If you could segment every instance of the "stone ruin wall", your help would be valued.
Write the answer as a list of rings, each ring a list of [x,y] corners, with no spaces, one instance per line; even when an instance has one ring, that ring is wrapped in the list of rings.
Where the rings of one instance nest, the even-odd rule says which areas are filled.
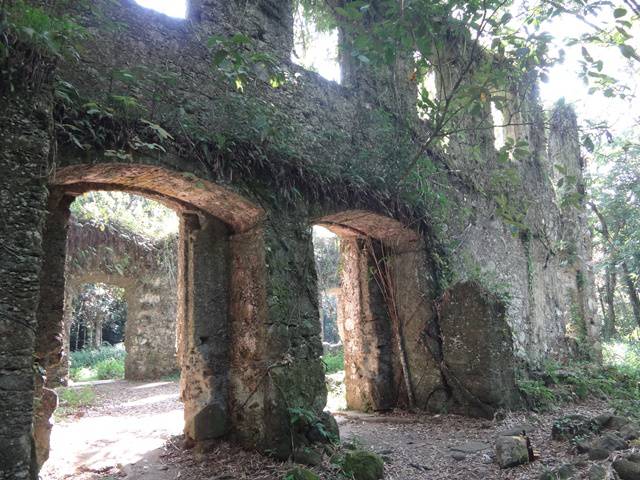
[[[39,375],[32,375],[33,352],[41,366],[54,365],[60,357],[68,206],[74,196],[91,189],[108,187],[150,195],[172,203],[181,217],[178,263],[178,357],[182,372],[181,396],[185,404],[185,433],[196,442],[224,436],[284,458],[308,441],[305,431],[291,431],[288,407],[297,406],[320,413],[326,400],[310,225],[321,224],[339,230],[350,267],[343,271],[341,295],[350,296],[352,312],[342,311],[341,327],[362,334],[349,336],[354,371],[348,372],[353,407],[377,410],[409,401],[399,378],[408,363],[417,407],[435,410],[446,408],[479,415],[519,404],[515,383],[515,366],[524,371],[549,358],[564,359],[573,353],[565,336],[572,321],[583,322],[587,342],[597,354],[599,337],[590,302],[589,248],[584,212],[574,207],[559,207],[552,183],[555,162],[582,176],[573,113],[557,110],[545,131],[532,79],[521,79],[511,93],[524,121],[514,134],[529,141],[531,155],[515,164],[522,183],[519,197],[527,201],[527,236],[515,235],[484,191],[498,167],[490,129],[451,139],[449,151],[428,153],[446,174],[453,208],[443,220],[388,197],[385,201],[370,193],[383,187],[374,178],[388,174],[380,165],[394,161],[399,172],[416,150],[419,137],[397,118],[416,120],[415,85],[404,82],[407,65],[397,65],[398,71],[373,71],[349,58],[341,59],[346,81],[340,86],[291,64],[292,14],[289,2],[261,0],[239,4],[214,0],[191,1],[188,21],[170,19],[125,1],[119,6],[103,1],[101,19],[79,6],[82,21],[94,36],[87,40],[81,61],[57,65],[57,71],[89,99],[102,92],[128,93],[147,103],[142,91],[114,80],[113,71],[143,66],[174,78],[171,89],[160,83],[161,99],[153,99],[154,121],[176,135],[166,153],[135,153],[124,163],[104,151],[122,147],[116,143],[80,152],[53,129],[52,77],[25,85],[20,94],[3,96],[0,120],[1,206],[8,214],[0,230],[4,254],[0,259],[2,362],[7,373],[0,380],[0,399],[5,406],[0,423],[0,451],[13,450],[15,456],[0,459],[1,478],[32,478],[46,457],[53,398]],[[293,80],[277,90],[256,81],[240,95],[212,75],[206,40],[211,34],[230,35],[241,31],[251,37],[259,50],[270,52],[290,73]],[[381,247],[393,275],[402,340],[393,339],[386,296],[363,273]],[[215,151],[214,162],[185,146],[179,132],[184,124],[234,140],[235,149]],[[259,112],[289,141],[284,148],[253,135],[246,125]],[[348,178],[351,171],[368,172],[364,186],[348,181],[319,186],[318,168]],[[103,26],[106,18],[123,27],[116,32]],[[294,202],[284,194],[290,184],[298,190]],[[443,275],[442,261],[454,275]],[[481,153],[467,151],[470,141]],[[559,251],[560,245],[572,245],[571,251]]]
[[[103,283],[124,289],[127,306],[124,340],[126,354],[125,363],[125,378],[130,380],[157,379],[176,372],[178,368],[176,356],[176,283],[175,277],[177,251],[175,241],[171,238],[154,242],[115,225],[99,225],[89,221],[80,221],[71,217],[67,237],[65,279],[64,322],[64,348],[65,354],[58,364],[52,366],[48,375],[54,383],[66,384],[69,371],[69,342],[73,316],[72,302],[83,285],[89,283]]]

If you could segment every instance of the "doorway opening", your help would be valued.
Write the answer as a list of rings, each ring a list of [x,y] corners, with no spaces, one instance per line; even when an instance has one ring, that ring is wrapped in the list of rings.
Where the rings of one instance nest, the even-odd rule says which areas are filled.
[[[326,408],[331,412],[347,410],[346,397],[344,363],[344,348],[338,322],[338,313],[340,297],[340,240],[338,236],[325,227],[317,225],[313,227],[314,256],[318,285],[318,297],[321,337],[323,348],[323,362],[325,366],[325,378],[327,389],[327,403]]]
[[[264,312],[264,295],[254,296],[253,310],[246,308],[248,292],[262,292],[265,284],[262,257],[262,230],[257,227],[264,217],[264,211],[233,191],[192,174],[145,164],[96,163],[59,167],[52,176],[47,217],[43,237],[43,261],[40,278],[40,300],[37,311],[38,326],[34,360],[38,366],[34,395],[33,437],[38,468],[47,473],[51,445],[65,447],[64,441],[50,441],[57,402],[55,374],[68,355],[64,355],[67,323],[64,304],[71,305],[65,280],[75,268],[77,285],[101,283],[124,288],[127,307],[125,330],[125,380],[101,381],[95,393],[100,409],[80,416],[96,421],[86,431],[112,432],[100,442],[97,456],[86,454],[79,457],[85,464],[90,458],[101,462],[105,446],[123,440],[126,455],[142,454],[145,460],[158,453],[158,432],[165,438],[168,432],[159,427],[164,414],[177,433],[183,432],[186,440],[196,444],[250,430],[257,422],[249,415],[235,415],[232,409],[246,401],[242,392],[230,388],[231,378],[241,386],[259,373],[262,363],[244,361],[243,352],[230,347],[243,342],[255,346],[263,337],[260,331],[242,326],[254,321],[253,311]],[[125,224],[126,235],[119,226],[92,218],[79,230],[78,239],[90,238],[89,248],[79,248],[78,262],[69,262],[74,224],[70,219],[74,201],[85,194],[97,191],[109,192],[109,196],[131,194],[155,201],[175,211],[177,228],[175,261],[170,268],[161,268],[169,241],[148,241],[134,229],[144,223],[134,218]],[[134,432],[113,432],[117,413],[129,414],[137,408],[145,409],[133,420],[119,424],[134,428]],[[129,198],[126,203],[116,202],[125,216],[140,209],[152,217],[156,209],[137,208],[146,203]],[[165,364],[163,359],[170,359],[172,371],[179,364],[180,378],[167,377],[156,368]],[[135,428],[147,425],[155,434],[148,438]],[[165,287],[176,276],[174,294],[167,294]],[[175,313],[168,314],[167,299],[174,299]],[[172,326],[156,320],[162,317],[171,318]],[[112,454],[109,461],[121,466],[123,457],[114,462]],[[236,343],[230,340],[232,334],[241,337]],[[74,398],[87,396],[72,392]],[[48,478],[61,478],[55,473]],[[132,248],[123,249],[123,242]]]
[[[59,405],[54,414],[50,457],[41,473],[43,479],[61,478],[78,472],[122,474],[121,466],[138,462],[151,452],[161,448],[170,437],[181,433],[183,425],[183,407],[179,400],[179,373],[177,361],[177,277],[177,254],[178,218],[174,211],[149,198],[124,192],[91,191],[75,198],[71,205],[66,244],[63,332],[64,360],[57,365],[57,371],[49,372],[47,381],[51,387],[57,375]]]

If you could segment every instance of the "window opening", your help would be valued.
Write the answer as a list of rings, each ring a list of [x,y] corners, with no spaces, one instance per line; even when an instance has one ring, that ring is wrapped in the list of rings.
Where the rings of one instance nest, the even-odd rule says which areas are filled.
[[[294,15],[294,49],[291,56],[292,62],[303,67],[308,70],[316,72],[326,79],[341,83],[341,72],[338,60],[338,32],[336,28],[326,31],[322,30],[312,19],[305,15],[303,7],[299,6]]]
[[[136,0],[136,3],[142,6],[159,12],[171,17],[178,18],[186,18],[187,10],[187,5],[186,0]]]

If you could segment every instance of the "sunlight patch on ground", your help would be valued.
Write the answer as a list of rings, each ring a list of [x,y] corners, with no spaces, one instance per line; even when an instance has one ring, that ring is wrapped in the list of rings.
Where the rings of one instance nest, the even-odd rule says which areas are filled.
[[[180,395],[176,394],[161,394],[137,400],[122,403],[121,406],[126,407],[138,406],[149,405],[164,402],[169,400],[178,401]]]
[[[152,383],[147,383],[132,387],[132,390],[138,390],[143,389],[154,388],[163,386],[171,384],[173,382],[156,382]]]
[[[151,451],[161,448],[169,437],[180,434],[183,426],[183,409],[177,409],[167,412],[133,417],[121,416],[84,417],[74,422],[54,426],[51,439],[52,450],[50,458],[42,472],[42,480],[51,480],[63,478],[67,475],[72,475],[81,468],[86,471],[98,471],[114,466],[131,464],[139,461]]]

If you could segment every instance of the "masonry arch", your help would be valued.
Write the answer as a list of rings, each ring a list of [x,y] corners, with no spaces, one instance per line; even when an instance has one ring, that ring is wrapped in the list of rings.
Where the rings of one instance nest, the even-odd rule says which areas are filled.
[[[312,223],[326,228],[340,237],[340,283],[338,291],[338,326],[344,349],[346,396],[347,408],[351,410],[387,410],[400,406],[423,406],[426,397],[440,384],[439,372],[424,343],[424,334],[430,323],[433,313],[429,299],[434,290],[429,272],[424,242],[418,233],[393,218],[365,210],[347,210],[317,217]]]
[[[80,286],[87,284],[103,284],[112,285],[122,289],[128,307],[123,341],[127,354],[125,360],[125,379],[130,380],[158,379],[171,374],[177,370],[176,341],[177,243],[175,237],[170,235],[162,239],[151,240],[129,231],[125,231],[117,224],[100,224],[86,220],[74,219],[69,222],[65,268],[64,339],[65,350],[69,353],[73,312],[73,300],[80,292]],[[60,371],[55,373],[63,384],[68,368],[68,354],[61,360]]]
[[[174,209],[180,218],[178,248],[177,309],[177,357],[181,372],[181,398],[184,404],[185,435],[197,443],[231,434],[237,429],[233,419],[234,403],[231,380],[242,382],[242,375],[252,375],[251,367],[245,367],[242,372],[234,371],[236,353],[231,343],[245,342],[258,343],[250,335],[258,335],[255,329],[242,329],[237,326],[260,319],[255,317],[266,310],[260,304],[266,295],[257,293],[264,289],[263,272],[259,262],[247,265],[260,249],[261,235],[259,225],[264,215],[261,209],[231,190],[190,174],[152,165],[105,164],[63,166],[54,172],[50,186],[49,210],[43,236],[44,259],[40,282],[40,301],[37,313],[38,327],[35,353],[38,363],[49,372],[54,371],[63,359],[65,270],[66,245],[70,205],[76,196],[92,190],[118,190],[150,197]],[[55,396],[51,389],[54,375],[49,374],[44,382],[36,386],[36,397],[47,401],[36,402],[38,409],[34,414],[34,434],[39,466],[47,460],[51,427],[50,418],[55,408]],[[251,310],[244,299],[249,296],[254,299]],[[98,272],[93,277],[113,282]]]

